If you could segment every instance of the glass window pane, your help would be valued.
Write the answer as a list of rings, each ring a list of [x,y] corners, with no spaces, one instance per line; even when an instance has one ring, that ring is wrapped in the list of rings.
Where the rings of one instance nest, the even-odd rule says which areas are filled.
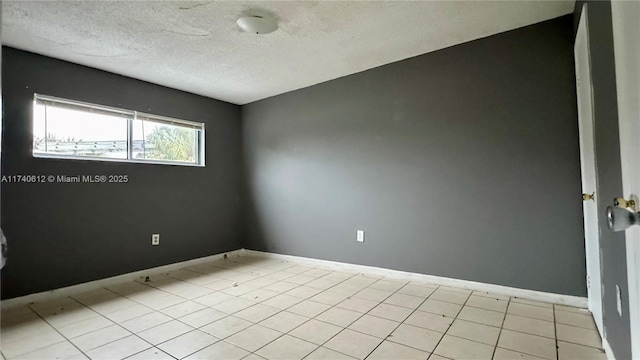
[[[34,126],[33,133],[34,139],[33,154],[54,154],[66,156],[114,158],[115,159],[127,159],[127,118],[120,116],[112,116],[103,114],[36,103],[34,107]]]
[[[152,160],[184,162],[189,163],[197,163],[198,155],[198,144],[199,130],[179,126],[144,120],[133,120],[133,138],[132,151],[133,159],[145,159]]]

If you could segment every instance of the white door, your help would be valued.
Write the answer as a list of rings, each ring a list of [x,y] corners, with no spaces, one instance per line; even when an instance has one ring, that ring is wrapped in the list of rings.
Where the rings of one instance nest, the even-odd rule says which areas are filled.
[[[614,42],[618,107],[623,187],[624,198],[635,200],[639,205],[640,189],[640,1],[611,1]],[[626,240],[629,299],[632,351],[632,359],[640,359],[640,226],[631,226],[625,233]],[[637,205],[635,211],[640,210]]]
[[[587,6],[583,6],[575,42],[574,49],[576,72],[579,126],[581,171],[582,181],[585,240],[587,275],[587,288],[589,309],[592,313],[601,336],[603,335],[602,293],[601,288],[600,251],[599,241],[597,204],[598,196],[589,197],[595,193],[597,188],[597,180],[595,164],[594,131],[592,97],[592,89],[587,14]]]

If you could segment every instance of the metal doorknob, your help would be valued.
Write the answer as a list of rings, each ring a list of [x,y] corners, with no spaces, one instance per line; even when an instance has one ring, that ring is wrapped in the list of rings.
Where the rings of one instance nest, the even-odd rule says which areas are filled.
[[[608,206],[606,211],[608,228],[613,231],[616,232],[624,231],[631,226],[636,225],[640,225],[640,213],[624,208],[613,206]]]
[[[585,201],[591,200],[593,201],[595,197],[595,192],[591,194],[583,193],[582,196],[582,200]]]

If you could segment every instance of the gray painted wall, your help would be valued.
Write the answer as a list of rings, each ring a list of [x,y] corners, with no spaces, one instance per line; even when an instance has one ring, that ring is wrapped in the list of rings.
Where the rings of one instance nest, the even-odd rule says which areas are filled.
[[[595,135],[596,165],[598,184],[597,195],[601,199],[599,213],[605,215],[607,206],[611,205],[614,197],[623,196],[620,153],[614,50],[610,1],[581,1],[576,3],[574,14],[576,29],[584,2],[588,4],[588,23],[591,59]],[[617,359],[631,359],[631,341],[629,311],[625,237],[624,233],[615,233],[608,230],[605,216],[600,216],[600,238],[603,291],[603,319],[607,339],[612,348]],[[622,307],[622,317],[617,314],[616,285],[620,286],[623,300]]]
[[[247,183],[247,247],[252,249],[354,263],[578,296],[586,296],[584,249],[573,50],[572,19],[571,15],[438,51],[243,106],[242,111],[244,159]],[[357,228],[367,231],[364,244],[355,242]]]
[[[10,254],[7,265],[1,272],[2,298],[9,298],[236,249],[242,248],[241,197],[241,137],[240,110],[238,106],[10,48],[3,48],[4,138],[2,144],[2,175],[29,174],[127,174],[130,180],[127,184],[2,184],[2,227],[10,241]],[[32,102],[34,92],[206,123],[206,168],[176,166],[44,159],[31,157]],[[161,246],[151,247],[150,238],[152,233],[161,233]]]

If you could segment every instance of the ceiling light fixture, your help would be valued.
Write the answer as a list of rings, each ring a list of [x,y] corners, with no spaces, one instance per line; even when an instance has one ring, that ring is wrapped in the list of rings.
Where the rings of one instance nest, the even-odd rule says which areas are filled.
[[[275,19],[269,16],[263,15],[252,15],[240,17],[237,21],[238,26],[242,29],[247,32],[258,34],[267,34],[272,32],[278,29],[278,25]]]

